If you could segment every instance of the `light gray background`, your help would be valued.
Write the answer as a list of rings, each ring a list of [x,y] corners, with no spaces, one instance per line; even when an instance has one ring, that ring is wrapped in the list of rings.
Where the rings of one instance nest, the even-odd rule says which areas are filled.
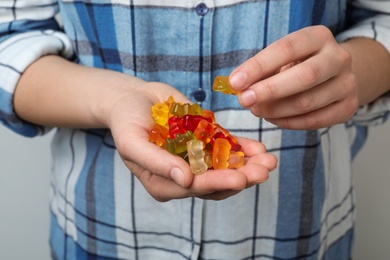
[[[52,133],[46,136],[32,139],[18,136],[0,125],[0,255],[0,259],[20,260],[29,259],[45,260],[50,259],[48,240],[49,232],[49,219],[48,196],[50,164],[50,141]],[[390,175],[389,171],[390,163],[390,123],[383,126],[371,128],[368,141],[364,149],[360,153],[354,164],[357,203],[356,238],[353,260],[365,260],[370,259],[381,260],[390,259],[390,188]]]

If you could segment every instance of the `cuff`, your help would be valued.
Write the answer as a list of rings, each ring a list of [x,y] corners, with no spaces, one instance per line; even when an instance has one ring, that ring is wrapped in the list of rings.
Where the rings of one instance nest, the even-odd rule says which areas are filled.
[[[343,32],[336,37],[337,41],[340,42],[345,41],[352,38],[361,37],[365,37],[370,38],[382,44],[388,51],[390,54],[390,15],[377,15],[373,17],[363,21],[355,26]]]
[[[13,95],[19,79],[26,68],[40,57],[51,54],[60,55],[68,59],[72,58],[74,54],[72,46],[68,37],[63,33],[51,30],[46,30],[42,31],[32,31],[19,34],[0,42],[0,122],[15,132],[30,137],[43,134],[50,129],[29,123],[17,117],[13,108]]]
[[[348,30],[347,30],[336,37],[337,41],[341,42],[352,38],[361,37],[365,37],[370,38],[382,44],[387,50],[390,54],[390,15],[377,15],[359,23],[355,26]],[[353,121],[358,124],[368,126],[372,126],[382,124],[387,121],[389,115],[390,107],[390,94],[386,94],[373,102],[358,109],[358,110],[354,117],[353,116]]]

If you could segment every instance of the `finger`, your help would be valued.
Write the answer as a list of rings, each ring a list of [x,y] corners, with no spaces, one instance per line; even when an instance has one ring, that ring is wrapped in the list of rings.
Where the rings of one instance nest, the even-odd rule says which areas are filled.
[[[333,57],[331,51],[325,51],[320,55],[314,56],[290,68],[263,80],[255,83],[246,90],[240,93],[239,97],[239,101],[242,106],[247,107],[260,104],[264,102],[280,99],[286,97],[306,91],[315,86],[324,82],[340,73],[344,67],[350,60],[347,52],[345,52],[344,58],[342,61],[339,54],[338,57]]]
[[[258,158],[252,158],[243,166],[237,170],[225,170],[209,171],[201,175],[195,176],[192,187],[191,188],[192,196],[217,199],[218,196],[224,197],[225,196],[230,196],[244,189],[266,181],[269,177],[269,171],[274,169],[276,167],[277,161],[276,157],[270,154],[264,154]],[[216,196],[215,192],[224,192]]]
[[[271,171],[276,168],[277,164],[277,159],[274,155],[267,153],[266,152],[266,148],[263,143],[260,142],[252,139],[241,137],[237,138],[242,147],[242,151],[245,155],[246,159],[246,163],[245,165],[252,163],[256,163],[259,165],[265,166],[269,171]]]
[[[140,166],[134,163],[127,161],[125,161],[126,166],[130,169],[132,173],[136,176],[144,187],[147,192],[155,199],[160,202],[165,202],[174,199],[179,199],[189,197],[190,193],[187,189],[182,187],[172,180],[152,173],[146,170]]]
[[[249,163],[237,170],[239,171],[246,176],[247,180],[246,188],[248,188],[254,185],[262,183],[268,180],[269,178],[269,169],[263,165],[261,164],[253,163]]]
[[[329,105],[334,102],[344,99],[350,91],[349,87],[345,85],[343,87],[337,82],[339,78],[333,78],[306,91],[281,99],[264,103],[258,106],[253,106],[250,111],[257,117],[272,119],[270,118],[279,118],[290,117],[305,114]]]
[[[122,144],[117,144],[117,148],[123,159],[137,165],[141,165],[147,171],[165,178],[173,180],[182,187],[188,187],[191,185],[193,178],[193,174],[191,171],[187,162],[179,156],[171,154],[165,150],[151,142],[147,141],[147,133],[146,133],[133,142]]]
[[[241,192],[241,190],[239,191],[233,190],[229,190],[227,191],[223,191],[213,192],[213,193],[200,196],[199,197],[199,198],[207,200],[216,200],[216,201],[225,199],[235,195]]]
[[[275,155],[268,153],[264,154],[262,154],[255,157],[253,157],[250,159],[248,164],[253,163],[262,166],[264,166],[269,172],[274,170],[277,167],[278,161],[277,157]]]
[[[204,173],[200,174],[194,176],[193,182],[190,188],[193,196],[196,196],[208,194],[218,191],[223,191],[232,190],[239,191],[243,190],[246,186],[247,180],[246,176],[237,170],[228,169],[226,170],[209,170]]]
[[[263,143],[260,142],[255,140],[243,137],[237,137],[237,139],[239,143],[242,147],[242,151],[245,155],[247,157],[251,157],[260,154],[266,153],[266,148]]]
[[[151,196],[158,201],[163,202],[175,199],[190,197],[196,197],[212,199],[221,199],[238,193],[246,187],[246,177],[238,172],[234,170],[217,171],[211,170],[208,171],[199,175],[195,175],[193,183],[190,187],[184,188],[180,186],[172,180],[163,177],[149,172],[138,165],[134,165],[130,162],[125,162],[127,166],[131,169],[133,174],[137,176],[140,181]]]
[[[309,113],[297,116],[284,118],[272,119],[264,118],[268,121],[282,128],[297,130],[308,130],[317,129],[321,128],[326,127],[344,122],[351,118],[357,110],[358,106],[358,101],[356,97],[352,97],[344,102],[335,102],[324,108],[310,112]]]
[[[238,90],[242,90],[245,89],[254,83],[273,74],[273,73],[289,63],[298,61],[307,57],[319,50],[327,38],[333,37],[329,30],[323,26],[312,26],[292,33],[273,43],[253,57],[242,64],[232,72],[229,79],[232,87]]]

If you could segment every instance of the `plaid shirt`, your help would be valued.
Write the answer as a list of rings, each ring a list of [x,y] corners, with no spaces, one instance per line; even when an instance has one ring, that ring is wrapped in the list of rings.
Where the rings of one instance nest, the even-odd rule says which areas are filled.
[[[281,129],[253,115],[241,107],[235,97],[213,93],[210,87],[215,75],[228,75],[234,68],[270,43],[299,28],[316,24],[325,24],[342,40],[359,35],[378,40],[390,51],[390,1],[355,0],[352,15],[346,17],[346,0],[308,0],[304,1],[274,0],[249,1],[235,0],[196,1],[158,0],[92,0],[88,1],[56,0],[9,0],[0,2],[0,121],[15,132],[28,136],[43,134],[50,129],[25,122],[15,115],[12,105],[13,92],[20,76],[28,65],[45,54],[57,54],[87,66],[99,67],[134,75],[148,81],[161,81],[176,87],[190,99],[215,112],[218,122],[233,133],[262,141],[279,159],[279,167],[270,174],[269,182],[250,188],[224,201],[212,201],[190,198],[160,203],[154,200],[121,161],[108,129],[57,129],[52,145],[53,162],[50,192],[52,257],[56,259],[85,259],[91,257],[102,259],[348,259],[352,248],[355,205],[352,182],[351,161],[364,142],[368,125],[380,124],[386,120],[390,104],[389,97],[384,96],[369,106],[361,108],[353,119],[345,123],[314,131],[294,131]],[[53,17],[60,10],[64,28],[59,28]]]

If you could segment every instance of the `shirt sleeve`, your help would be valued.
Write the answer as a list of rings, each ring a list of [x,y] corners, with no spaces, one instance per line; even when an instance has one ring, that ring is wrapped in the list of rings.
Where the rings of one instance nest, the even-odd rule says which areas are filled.
[[[70,40],[61,30],[55,18],[58,8],[56,0],[43,0],[37,1],[25,0],[0,1],[0,122],[15,132],[22,135],[32,137],[47,132],[49,128],[47,128],[29,123],[17,117],[14,111],[13,104],[13,96],[15,88],[20,77],[27,67],[42,56],[52,54],[60,55],[68,59],[72,58],[74,54]]]
[[[351,10],[348,19],[352,24],[350,28],[337,36],[336,39],[341,42],[351,38],[360,37],[365,37],[370,38],[382,44],[386,50],[390,53],[390,0],[352,0],[350,4]],[[353,119],[356,123],[364,125],[376,125],[384,123],[388,119],[390,108],[390,95],[386,94],[369,104],[358,109],[356,114]]]

